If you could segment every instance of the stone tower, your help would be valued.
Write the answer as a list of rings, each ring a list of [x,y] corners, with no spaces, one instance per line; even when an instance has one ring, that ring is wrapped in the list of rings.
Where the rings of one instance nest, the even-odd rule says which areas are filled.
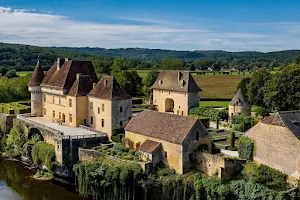
[[[44,73],[42,69],[39,65],[39,61],[38,61],[36,66],[32,75],[32,77],[28,84],[28,90],[31,94],[31,113],[36,115],[37,116],[41,116],[43,115],[42,98],[42,93],[40,85],[42,82],[44,78]]]
[[[229,105],[229,117],[230,121],[233,115],[251,116],[251,105],[243,93],[241,89],[239,89],[231,101]]]

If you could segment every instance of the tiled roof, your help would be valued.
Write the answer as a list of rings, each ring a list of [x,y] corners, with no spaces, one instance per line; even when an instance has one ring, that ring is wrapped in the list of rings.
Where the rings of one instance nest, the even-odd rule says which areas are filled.
[[[91,91],[93,87],[93,83],[91,78],[90,75],[84,75],[78,74],[78,77],[71,88],[68,93],[68,95],[73,96],[85,96]]]
[[[265,118],[262,121],[262,123],[280,126],[287,127],[299,140],[300,138],[300,112],[299,110],[297,111],[290,111],[280,112]]]
[[[38,62],[35,68],[31,78],[28,84],[29,87],[39,86],[42,82],[44,78],[44,73],[42,69],[39,65],[39,62]]]
[[[151,153],[155,151],[161,144],[161,143],[150,140],[146,140],[139,148],[138,150],[142,151],[143,152]]]
[[[66,61],[60,60],[60,67],[58,70],[57,63],[57,62],[53,65],[47,73],[41,85],[42,86],[47,86],[54,87],[60,89],[69,90],[72,86],[76,79],[76,73],[80,73],[84,75],[90,75],[91,79],[95,83],[98,81],[94,68],[91,61]]]
[[[186,92],[197,92],[202,91],[196,83],[191,74],[187,71],[167,70],[169,71],[161,71],[155,82],[152,86],[153,89],[159,89],[175,91]]]
[[[201,130],[199,130],[201,137],[206,137],[208,134],[205,128],[199,119],[191,117],[179,115],[160,112],[154,111],[146,110],[136,116],[132,118],[124,130],[135,133],[171,142],[181,144],[192,129],[197,123],[200,123]]]
[[[250,106],[250,103],[249,102],[243,93],[241,89],[239,89],[233,98],[230,103],[231,106]]]
[[[89,96],[102,99],[115,100],[131,99],[131,96],[125,92],[126,91],[122,89],[115,79],[111,76],[103,76],[101,79],[93,89],[89,92],[88,96]]]

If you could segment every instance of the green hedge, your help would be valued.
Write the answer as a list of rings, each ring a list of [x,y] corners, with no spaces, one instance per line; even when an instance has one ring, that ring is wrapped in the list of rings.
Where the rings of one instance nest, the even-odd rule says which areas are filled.
[[[239,141],[239,142],[238,148],[239,158],[248,160],[252,160],[254,155],[255,155],[255,146],[253,140],[250,139],[250,138],[243,136],[242,136]]]
[[[193,107],[195,108],[191,108],[189,112],[190,115],[204,116],[209,118],[210,120],[217,121],[218,119],[222,119],[227,120],[228,118],[228,110],[224,109],[216,109],[208,107]]]

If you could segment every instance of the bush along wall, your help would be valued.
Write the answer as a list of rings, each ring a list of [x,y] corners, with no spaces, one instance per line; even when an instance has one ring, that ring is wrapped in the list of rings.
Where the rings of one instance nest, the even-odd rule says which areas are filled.
[[[242,136],[239,141],[238,149],[239,157],[240,159],[251,160],[252,160],[254,155],[255,155],[255,146],[254,141],[247,137],[243,136]]]
[[[195,115],[208,117],[210,120],[215,121],[222,119],[227,120],[228,118],[228,110],[224,109],[218,109],[207,107],[193,107],[195,108],[191,108],[189,112],[190,115]]]
[[[96,161],[84,162],[75,165],[73,169],[75,173],[76,183],[80,194],[86,197],[90,196],[94,199],[121,199],[132,200],[136,199],[153,200],[225,200],[251,199],[253,200],[270,199],[297,199],[299,195],[298,190],[292,190],[288,192],[270,189],[271,185],[279,180],[283,180],[281,175],[272,180],[268,180],[268,186],[256,182],[257,180],[248,178],[224,183],[219,179],[215,177],[207,177],[197,173],[189,173],[183,176],[176,174],[173,169],[165,168],[157,168],[151,173],[145,174],[138,165],[131,163],[118,162],[102,159]],[[267,178],[271,173],[266,173],[262,170],[257,173]]]
[[[31,154],[32,158],[32,159],[35,165],[38,166],[45,165],[49,171],[51,170],[53,165],[55,161],[55,149],[53,145],[45,143],[37,143],[33,146]]]

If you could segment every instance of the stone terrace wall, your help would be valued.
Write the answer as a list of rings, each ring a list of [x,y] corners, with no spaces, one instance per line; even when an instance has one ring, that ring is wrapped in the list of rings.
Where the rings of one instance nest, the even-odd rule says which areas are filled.
[[[196,169],[210,176],[212,176],[216,175],[220,178],[226,180],[230,179],[231,178],[237,174],[238,172],[242,170],[242,163],[245,161],[236,160],[238,159],[229,158],[225,158],[218,155],[215,155],[203,152],[197,152],[195,153],[196,165]]]
[[[125,160],[104,154],[95,150],[79,148],[79,161],[89,161],[94,160],[101,157],[104,157],[108,159],[113,160],[117,162],[126,162],[139,164],[143,170],[147,172],[151,171],[153,166],[151,162],[139,162],[127,160]]]
[[[16,119],[17,115],[11,115],[0,113],[0,119],[3,119],[5,121],[6,125],[6,130],[8,133],[13,126],[13,120]]]

